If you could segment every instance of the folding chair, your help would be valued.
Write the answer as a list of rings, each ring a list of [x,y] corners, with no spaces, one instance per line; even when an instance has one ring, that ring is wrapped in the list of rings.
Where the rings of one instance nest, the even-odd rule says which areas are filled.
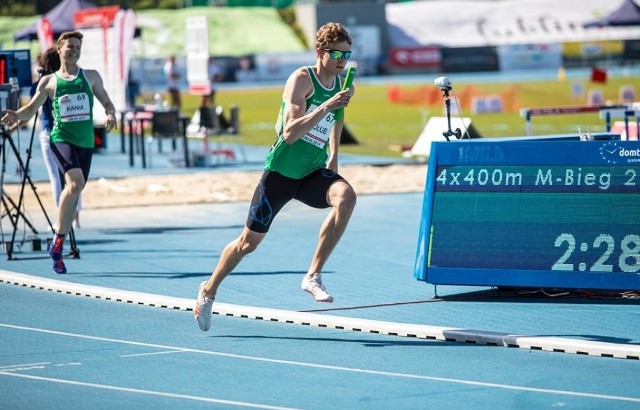
[[[150,144],[155,137],[158,141],[158,151],[161,155],[163,151],[162,146],[162,140],[165,138],[171,138],[172,144],[172,151],[176,153],[177,147],[176,138],[183,138],[183,144],[185,166],[189,167],[188,143],[185,130],[181,130],[179,112],[176,110],[169,110],[165,111],[156,111],[153,113],[152,124],[152,134],[148,141]],[[149,150],[149,156],[151,160],[151,150]]]
[[[222,157],[226,160],[236,160],[235,152],[233,148],[222,146],[235,143],[236,148],[242,153],[243,161],[247,161],[246,154],[239,129],[239,112],[237,107],[233,107],[231,121],[227,120],[224,115],[222,106],[219,105],[214,107],[206,107],[200,108],[200,127],[203,134],[203,139],[204,149],[207,165],[210,165],[210,156],[215,154],[216,160],[216,164],[220,164]],[[216,148],[210,149],[209,144],[210,138],[215,138],[216,142]]]

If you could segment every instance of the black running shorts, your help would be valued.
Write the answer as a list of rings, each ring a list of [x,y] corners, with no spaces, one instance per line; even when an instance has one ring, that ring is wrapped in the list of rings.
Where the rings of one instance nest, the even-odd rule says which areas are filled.
[[[273,171],[265,171],[253,195],[246,224],[249,229],[256,232],[264,233],[268,232],[269,228],[275,217],[282,207],[292,199],[296,199],[314,208],[323,209],[331,206],[327,201],[327,195],[330,187],[334,182],[345,179],[329,169],[319,169],[300,179],[289,178]]]
[[[55,143],[51,143],[50,147],[55,157],[60,171],[63,175],[72,168],[81,168],[84,177],[85,185],[88,180],[94,149],[90,148],[81,148],[74,145],[62,142]]]

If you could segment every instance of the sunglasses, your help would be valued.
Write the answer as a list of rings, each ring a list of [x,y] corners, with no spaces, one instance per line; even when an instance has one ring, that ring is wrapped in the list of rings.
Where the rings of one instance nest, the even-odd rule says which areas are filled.
[[[328,52],[330,58],[335,59],[343,59],[347,60],[350,59],[352,52],[350,51],[344,51],[332,49],[323,49],[323,51]]]

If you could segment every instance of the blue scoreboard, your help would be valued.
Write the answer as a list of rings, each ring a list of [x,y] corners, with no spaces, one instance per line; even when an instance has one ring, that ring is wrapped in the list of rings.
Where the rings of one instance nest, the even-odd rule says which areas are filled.
[[[33,81],[32,78],[32,72],[30,50],[26,49],[21,50],[0,50],[0,84],[5,84],[11,82],[8,80],[12,77],[16,77],[18,80],[18,85],[21,87],[30,87]]]
[[[616,290],[640,290],[640,142],[620,141],[612,137],[580,142],[576,136],[573,140],[527,140],[522,138],[482,140],[463,140],[433,143],[428,168],[414,274],[415,278],[434,284]]]

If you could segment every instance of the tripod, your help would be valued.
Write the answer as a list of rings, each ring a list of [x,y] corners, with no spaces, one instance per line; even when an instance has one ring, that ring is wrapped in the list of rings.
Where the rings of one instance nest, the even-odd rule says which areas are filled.
[[[2,134],[2,143],[0,146],[2,161],[2,165],[0,177],[0,190],[2,194],[2,203],[7,213],[1,217],[8,216],[13,229],[11,239],[7,247],[7,253],[9,261],[13,259],[13,249],[20,219],[22,219],[36,237],[39,233],[35,227],[22,210],[26,184],[28,183],[39,205],[52,232],[53,232],[53,225],[37,192],[37,190],[29,174],[29,166],[32,155],[33,142],[35,131],[35,120],[38,118],[36,113],[31,134],[26,163],[23,162],[18,149],[10,134],[3,128],[0,130]],[[17,204],[5,191],[3,187],[7,156],[7,142],[18,162],[19,170],[22,178],[19,197]],[[79,258],[79,250],[77,249],[74,230],[70,229],[71,255],[75,258]]]
[[[451,126],[451,104],[449,96],[449,92],[453,88],[449,85],[445,85],[440,88],[443,93],[443,97],[445,98],[446,116],[447,116],[448,130],[442,133],[444,137],[445,137],[447,141],[451,141],[449,137],[454,136],[458,139],[461,139],[462,133],[458,127],[455,131],[452,131]]]
[[[13,255],[13,249],[20,219],[22,219],[31,230],[33,234],[37,236],[38,232],[34,225],[29,220],[22,210],[22,204],[24,196],[24,188],[27,181],[30,183],[35,192],[32,182],[25,167],[15,143],[9,133],[3,127],[2,131],[2,143],[0,146],[2,161],[2,166],[0,178],[0,187],[2,195],[2,204],[6,210],[3,216],[8,216],[13,229],[11,239],[7,247],[7,251],[8,259],[11,260]],[[17,159],[22,178],[22,182],[18,201],[13,200],[4,189],[4,178],[6,170],[7,158],[7,146],[11,149]],[[51,223],[39,198],[36,193],[40,205],[50,226]]]

